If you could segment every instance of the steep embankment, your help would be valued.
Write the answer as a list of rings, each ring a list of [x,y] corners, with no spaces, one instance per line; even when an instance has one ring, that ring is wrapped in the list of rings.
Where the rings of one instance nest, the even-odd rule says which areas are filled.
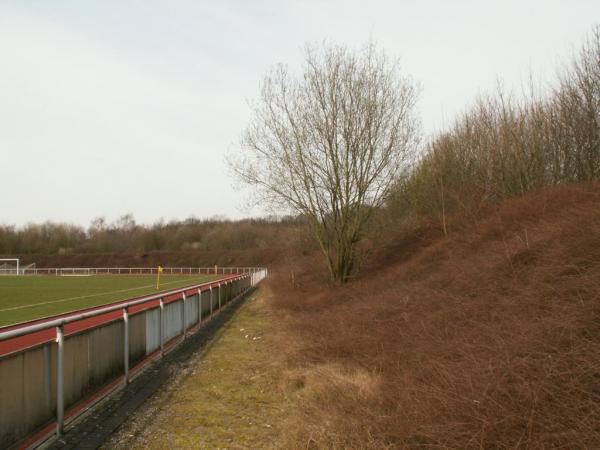
[[[600,446],[600,232],[600,185],[545,190],[504,204],[478,222],[444,238],[426,229],[380,252],[376,260],[382,261],[342,289],[327,286],[308,260],[283,267],[268,281],[275,294],[273,313],[278,315],[279,343],[289,369],[289,377],[303,407],[287,423],[291,448],[312,443],[318,447],[417,447],[486,448],[559,446],[589,448]]]

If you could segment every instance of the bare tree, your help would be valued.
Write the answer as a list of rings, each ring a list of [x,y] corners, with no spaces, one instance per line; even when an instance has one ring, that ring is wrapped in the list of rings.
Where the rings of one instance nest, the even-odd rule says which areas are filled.
[[[383,204],[398,176],[406,169],[418,137],[418,122],[415,115],[416,87],[408,78],[401,76],[397,61],[391,61],[371,42],[360,50],[354,52],[345,47],[325,44],[317,47],[307,47],[302,75],[295,78],[284,65],[277,66],[263,81],[259,97],[252,105],[252,119],[242,138],[243,153],[230,157],[230,164],[244,183],[257,188],[261,200],[277,207],[287,207],[306,217],[324,255],[332,279],[344,283],[355,270],[358,243],[374,210]]]

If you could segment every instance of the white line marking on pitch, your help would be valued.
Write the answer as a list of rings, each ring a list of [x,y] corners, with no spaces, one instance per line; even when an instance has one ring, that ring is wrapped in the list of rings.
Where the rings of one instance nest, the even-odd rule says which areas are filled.
[[[154,284],[150,285],[142,286],[137,287],[114,291],[104,292],[100,293],[68,298],[33,304],[14,307],[8,308],[0,309],[0,312],[16,310],[29,308],[39,306],[56,303],[65,302],[76,300],[89,298],[106,295],[126,292],[136,290],[143,289],[154,286]],[[192,278],[164,283],[160,284],[165,285],[182,282],[194,280],[196,277]]]

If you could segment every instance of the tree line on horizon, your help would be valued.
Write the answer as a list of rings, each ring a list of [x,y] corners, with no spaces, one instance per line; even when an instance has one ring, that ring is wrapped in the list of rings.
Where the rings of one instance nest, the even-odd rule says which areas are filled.
[[[284,242],[294,238],[297,229],[302,226],[302,221],[295,217],[275,217],[233,220],[221,218],[202,219],[190,218],[182,221],[158,222],[151,225],[137,224],[132,214],[127,214],[110,223],[101,217],[94,219],[88,227],[65,223],[47,222],[40,224],[33,223],[20,227],[8,225],[0,225],[0,255],[47,254],[110,253],[143,253],[159,251],[219,251],[242,250],[269,247],[277,240]]]

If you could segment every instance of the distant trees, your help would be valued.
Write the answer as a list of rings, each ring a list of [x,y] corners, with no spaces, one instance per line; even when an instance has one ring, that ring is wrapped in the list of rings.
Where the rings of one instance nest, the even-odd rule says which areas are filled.
[[[21,228],[5,225],[0,225],[0,254],[35,253],[63,253],[71,251],[73,248],[78,247],[85,241],[85,231],[80,227],[68,224],[58,223],[47,222],[40,224],[29,224]]]
[[[473,107],[455,121],[451,128],[436,136],[427,144],[424,155],[407,179],[399,185],[394,206],[405,213],[439,217],[441,228],[446,232],[446,214],[459,211],[464,217],[476,217],[479,210],[486,205],[523,194],[540,187],[575,182],[586,182],[600,179],[600,27],[596,27],[578,53],[560,75],[558,83],[546,90],[546,95],[538,95],[533,87],[522,98],[511,95],[501,88],[494,94],[480,97]]]
[[[355,268],[358,244],[374,209],[382,206],[399,174],[407,168],[417,140],[417,122],[414,110],[417,94],[414,84],[400,74],[397,62],[389,60],[371,43],[354,53],[345,47],[329,45],[307,48],[302,74],[295,77],[281,64],[264,79],[258,100],[253,104],[252,119],[242,138],[243,152],[230,160],[231,166],[243,182],[255,188],[262,201],[275,206],[290,209],[305,218],[324,256],[331,278],[339,282],[346,282]]]
[[[283,218],[247,219],[236,221],[224,219],[210,219],[206,220],[190,219],[165,223],[161,221],[149,226],[137,224],[131,215],[126,215],[111,223],[101,217],[93,220],[87,229],[76,225],[57,223],[29,224],[23,227],[0,225],[0,255],[21,254],[49,254],[106,253],[142,253],[156,251],[215,251],[242,250],[268,247],[295,240],[304,224],[301,218],[281,217]]]

